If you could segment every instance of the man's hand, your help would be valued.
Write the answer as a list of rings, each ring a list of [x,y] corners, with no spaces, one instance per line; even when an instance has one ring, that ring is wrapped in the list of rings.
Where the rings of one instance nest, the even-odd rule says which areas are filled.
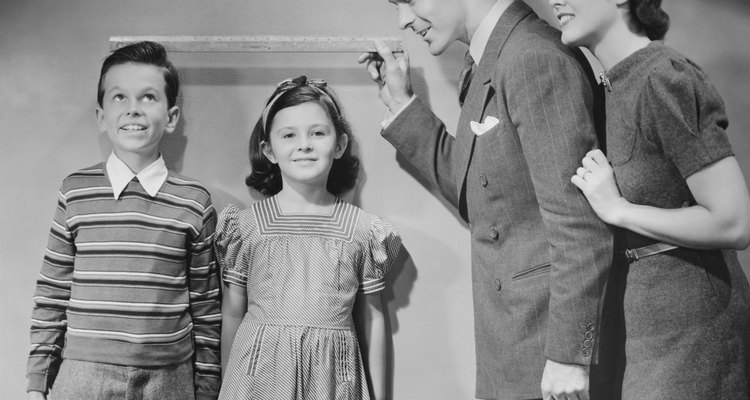
[[[543,400],[589,400],[589,367],[575,364],[563,364],[555,362],[551,360],[547,360],[543,373],[541,385]]]
[[[28,393],[28,400],[46,400],[46,396],[41,392],[37,391],[31,391],[29,392]]]
[[[394,54],[390,48],[382,41],[375,41],[375,46],[378,53],[362,53],[358,59],[358,63],[365,64],[367,72],[372,80],[378,84],[380,97],[383,102],[392,113],[397,113],[411,98],[413,94],[410,81],[409,72],[409,60],[406,52]]]

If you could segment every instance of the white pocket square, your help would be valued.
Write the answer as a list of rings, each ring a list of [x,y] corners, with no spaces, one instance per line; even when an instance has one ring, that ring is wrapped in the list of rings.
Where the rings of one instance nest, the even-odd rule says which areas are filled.
[[[499,123],[499,119],[491,116],[487,116],[482,124],[475,121],[470,121],[470,127],[473,133],[480,136],[485,133],[491,129]]]

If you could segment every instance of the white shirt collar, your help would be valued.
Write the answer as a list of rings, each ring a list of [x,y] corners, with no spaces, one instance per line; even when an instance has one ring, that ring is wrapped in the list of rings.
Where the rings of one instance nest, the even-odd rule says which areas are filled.
[[[136,176],[145,190],[151,197],[155,197],[161,187],[167,179],[168,173],[165,163],[161,155],[158,159],[135,175],[127,165],[112,152],[109,157],[106,164],[106,170],[113,190],[114,198],[117,199],[128,184]]]
[[[487,44],[490,38],[491,34],[500,18],[505,11],[514,0],[498,0],[493,6],[484,18],[472,36],[470,40],[469,52],[474,60],[475,65],[478,65],[485,50]]]

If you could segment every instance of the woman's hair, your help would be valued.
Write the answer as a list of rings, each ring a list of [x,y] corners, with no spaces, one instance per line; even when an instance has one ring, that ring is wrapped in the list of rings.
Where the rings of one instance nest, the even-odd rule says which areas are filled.
[[[639,32],[646,34],[649,39],[654,40],[662,40],[665,36],[669,28],[669,17],[665,11],[661,9],[661,0],[628,0],[631,21],[635,29]]]
[[[249,145],[249,155],[252,172],[246,179],[246,184],[267,196],[276,195],[282,188],[282,182],[281,173],[278,165],[270,162],[262,152],[262,142],[269,142],[269,130],[275,116],[280,110],[309,102],[316,102],[324,109],[333,123],[337,139],[342,135],[346,135],[349,139],[346,147],[341,157],[334,160],[327,181],[327,190],[334,195],[339,195],[351,189],[355,186],[359,170],[359,160],[351,151],[353,140],[350,126],[343,116],[341,109],[331,89],[327,87],[326,82],[321,80],[309,80],[304,75],[294,79],[281,82],[269,99],[261,117],[257,122],[252,132]]]

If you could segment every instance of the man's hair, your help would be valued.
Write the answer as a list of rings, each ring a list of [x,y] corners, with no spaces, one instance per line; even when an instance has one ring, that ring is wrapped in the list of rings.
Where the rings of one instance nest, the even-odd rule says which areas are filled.
[[[137,63],[153,65],[162,69],[165,82],[165,91],[169,109],[175,105],[179,89],[179,82],[178,73],[176,69],[168,59],[166,50],[161,44],[148,41],[143,41],[130,44],[115,50],[104,60],[101,70],[98,85],[97,101],[100,107],[103,105],[104,88],[103,85],[106,73],[114,66],[127,63]]]

